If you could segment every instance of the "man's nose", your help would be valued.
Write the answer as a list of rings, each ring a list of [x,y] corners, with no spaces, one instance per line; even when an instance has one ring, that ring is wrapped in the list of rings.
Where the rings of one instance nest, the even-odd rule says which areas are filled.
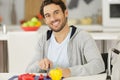
[[[53,15],[51,15],[50,20],[53,21],[57,18]]]

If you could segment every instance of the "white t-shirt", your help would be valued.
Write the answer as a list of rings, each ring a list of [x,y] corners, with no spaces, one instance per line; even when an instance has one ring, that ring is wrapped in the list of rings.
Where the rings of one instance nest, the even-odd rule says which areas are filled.
[[[71,29],[70,30],[70,31],[67,36],[61,43],[57,43],[57,42],[53,34],[52,35],[50,39],[50,44],[48,50],[48,56],[47,54],[48,59],[50,59],[53,63],[53,68],[60,67],[61,67],[65,68],[69,66],[68,57],[67,52],[67,48],[70,37]]]

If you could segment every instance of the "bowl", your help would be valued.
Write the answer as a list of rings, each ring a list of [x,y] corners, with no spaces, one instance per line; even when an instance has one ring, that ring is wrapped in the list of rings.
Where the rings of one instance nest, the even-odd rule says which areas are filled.
[[[39,26],[34,26],[28,27],[30,26],[26,27],[22,27],[24,26],[20,27],[25,31],[37,31],[39,28]]]

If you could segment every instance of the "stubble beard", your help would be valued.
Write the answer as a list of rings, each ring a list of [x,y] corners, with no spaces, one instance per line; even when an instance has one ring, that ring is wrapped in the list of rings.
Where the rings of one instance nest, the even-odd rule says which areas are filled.
[[[60,27],[60,28],[56,30],[52,28],[50,29],[55,32],[60,32],[65,26],[67,22],[67,16],[64,21]]]

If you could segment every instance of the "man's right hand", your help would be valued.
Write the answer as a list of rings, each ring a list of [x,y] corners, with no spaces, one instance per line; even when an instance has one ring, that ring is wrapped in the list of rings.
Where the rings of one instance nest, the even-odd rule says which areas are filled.
[[[53,64],[52,61],[48,60],[50,59],[45,58],[43,59],[39,62],[40,69],[44,70],[48,70],[48,68],[52,68]]]

